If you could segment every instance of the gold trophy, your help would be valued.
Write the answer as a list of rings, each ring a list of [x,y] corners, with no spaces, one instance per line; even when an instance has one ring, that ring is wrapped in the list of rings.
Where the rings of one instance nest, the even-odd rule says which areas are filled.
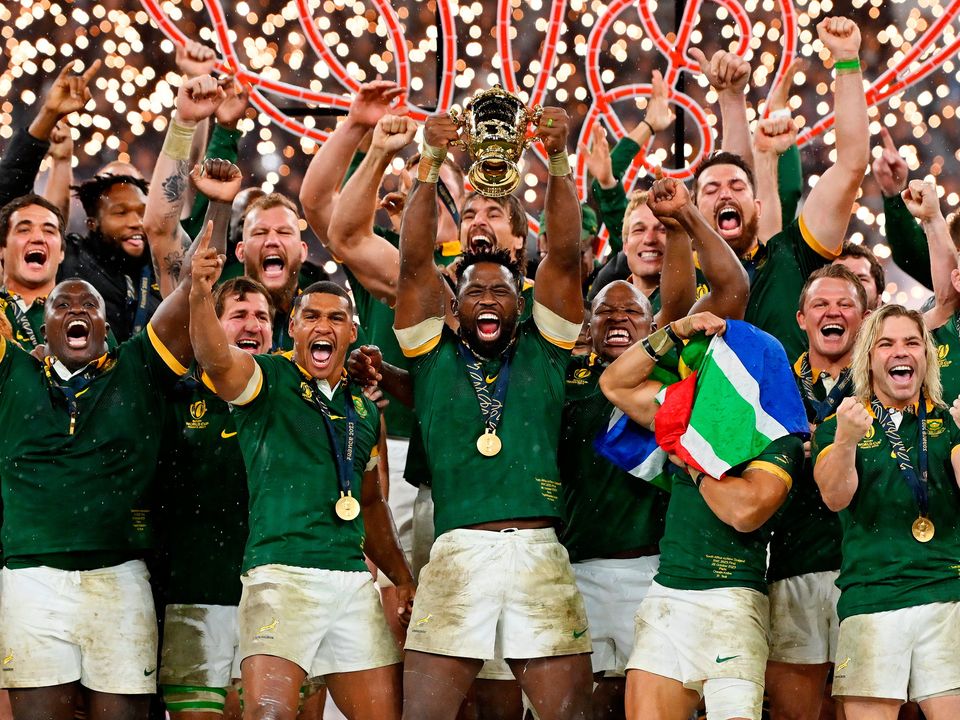
[[[527,137],[527,128],[530,123],[538,124],[543,110],[538,104],[531,113],[520,99],[504,90],[498,83],[491,88],[477,93],[465,105],[462,117],[455,109],[451,109],[450,114],[461,129],[460,139],[457,143],[465,148],[473,162],[468,172],[469,181],[480,194],[490,197],[501,197],[512,193],[518,186],[521,180],[518,163],[523,152],[537,137]]]

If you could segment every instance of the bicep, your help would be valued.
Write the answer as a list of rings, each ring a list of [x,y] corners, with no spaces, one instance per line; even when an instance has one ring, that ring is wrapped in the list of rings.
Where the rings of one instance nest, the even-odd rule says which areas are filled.
[[[329,248],[339,261],[346,265],[364,288],[378,299],[392,305],[396,303],[397,283],[400,272],[400,261],[399,250],[377,234],[366,234],[358,243]]]
[[[758,515],[763,518],[762,523],[767,521],[779,509],[786,499],[789,493],[792,481],[784,471],[777,472],[766,469],[748,468],[742,476],[751,484],[756,505],[755,509]]]

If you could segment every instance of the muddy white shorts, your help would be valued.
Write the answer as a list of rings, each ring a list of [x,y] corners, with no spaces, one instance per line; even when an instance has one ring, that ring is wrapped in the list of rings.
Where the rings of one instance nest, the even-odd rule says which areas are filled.
[[[83,686],[93,691],[118,694],[148,694],[156,691],[157,625],[148,572],[143,561],[135,560],[111,567],[85,571],[65,571],[44,566],[0,571],[3,591],[0,595],[0,649],[4,653],[0,665],[0,688],[46,687],[79,681]]]
[[[543,529],[492,531],[456,529],[443,534],[434,544],[429,562],[422,572],[405,649],[452,656],[484,659],[505,658],[518,659],[589,653],[591,645],[585,609],[565,549],[557,540],[555,530]]]
[[[648,591],[659,566],[659,555],[624,559],[597,559],[574,563],[573,568],[577,584],[583,597],[589,623],[593,649],[591,660],[594,673],[604,672],[614,676],[622,676],[633,647],[635,631],[635,615]]]
[[[264,565],[250,570],[242,576],[243,590],[239,608],[240,660],[255,655],[272,655],[292,661],[301,667],[310,678],[334,673],[360,671],[398,663],[400,659],[396,643],[386,623],[380,599],[371,575],[367,572],[348,572],[278,565]]]
[[[834,696],[856,696],[919,701],[935,696],[960,693],[960,602],[926,604],[897,610],[851,616],[841,621],[834,674],[833,691]]]
[[[676,680],[706,697],[708,714],[711,710],[711,684],[718,686],[714,681],[745,681],[733,683],[735,699],[725,698],[733,717],[759,718],[762,702],[764,676],[768,653],[768,635],[769,601],[763,593],[748,588],[723,588],[704,590],[680,590],[664,587],[654,582],[636,615],[635,646],[626,668],[642,670]]]
[[[192,686],[214,688],[228,688],[234,680],[240,677],[239,639],[237,619],[238,608],[233,606],[172,604],[166,606],[161,652],[161,662],[158,681],[160,685]]]
[[[840,572],[830,571],[800,575],[775,582],[769,586],[771,638],[769,660],[793,664],[820,664],[834,661],[839,629],[839,622],[836,610],[840,592],[835,583]]]

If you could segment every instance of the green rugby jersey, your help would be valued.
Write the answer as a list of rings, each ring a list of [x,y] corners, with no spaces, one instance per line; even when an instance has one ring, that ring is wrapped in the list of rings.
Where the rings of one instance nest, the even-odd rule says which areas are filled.
[[[0,307],[11,325],[14,338],[25,350],[31,351],[39,344],[44,342],[42,330],[44,322],[44,312],[45,298],[37,298],[34,302],[24,309],[18,305],[19,298],[0,289]]]
[[[837,256],[818,243],[806,227],[802,214],[764,245],[758,245],[754,252],[740,260],[750,278],[750,294],[743,319],[777,338],[784,347],[788,357],[797,357],[807,349],[807,338],[795,320],[800,293],[808,276],[817,269],[831,262]],[[697,274],[697,298],[701,297],[708,289],[705,277],[698,267]]]
[[[842,533],[838,516],[826,507],[813,476],[813,462],[805,457],[802,468],[795,478],[792,490],[780,513],[776,517],[769,550],[768,583],[809,573],[835,571],[841,567],[841,541]],[[821,401],[828,395],[823,382],[823,374],[813,370],[813,389],[816,399]],[[794,368],[797,382],[810,421],[814,422],[817,416],[805,396],[799,373],[800,358]]]
[[[534,319],[522,322],[518,328],[504,408],[497,434],[504,444],[498,455],[486,458],[477,451],[476,442],[486,429],[477,398],[458,352],[459,337],[436,317],[399,332],[408,338],[418,336],[417,344],[400,342],[407,355],[414,358],[415,410],[422,430],[433,486],[435,528],[437,537],[450,529],[500,520],[541,517],[559,518],[561,484],[556,461],[563,403],[565,371],[574,340],[563,337],[551,342],[540,332]],[[498,358],[481,366],[490,388],[501,370]],[[443,326],[436,334],[430,329],[435,322]]]
[[[228,405],[190,375],[177,383],[167,394],[170,415],[158,477],[158,502],[162,531],[160,572],[155,574],[167,604],[238,605],[241,592],[240,574],[247,533],[248,496],[246,473],[234,421]]]
[[[960,494],[951,464],[951,456],[960,444],[960,433],[948,410],[928,406],[927,417],[930,520],[935,524],[935,535],[928,543],[920,543],[912,537],[911,528],[918,515],[917,503],[892,454],[893,450],[880,423],[876,418],[864,438],[858,443],[855,462],[859,483],[850,505],[839,513],[843,535],[841,568],[837,584],[841,591],[838,607],[840,619],[854,615],[886,611],[930,603],[960,601]],[[898,432],[914,465],[918,467],[918,417],[912,412],[905,412]],[[836,431],[836,415],[825,421],[815,432],[811,453],[817,462],[830,451]]]
[[[48,380],[43,365],[22,350],[0,339],[0,424],[6,429],[0,436],[0,470],[3,511],[2,543],[9,567],[25,567],[43,564],[70,569],[90,569],[72,566],[71,554],[135,556],[153,546],[152,488],[158,459],[164,418],[163,388],[186,371],[168,351],[149,327],[96,361],[97,375],[78,396],[74,430],[71,435],[71,416],[63,393]]]
[[[701,590],[725,587],[745,587],[766,593],[767,587],[765,580],[766,550],[773,522],[769,521],[753,532],[741,533],[718,518],[707,504],[700,491],[686,473],[673,473],[674,481],[667,511],[665,532],[661,544],[660,566],[655,581],[664,586],[684,590]],[[729,475],[739,477],[750,468],[764,470],[777,476],[789,485],[800,470],[803,458],[803,442],[797,436],[787,436],[774,441],[754,460],[731,469]]]
[[[566,401],[563,410],[558,458],[564,507],[565,525],[560,538],[568,551],[572,562],[604,557],[658,544],[663,534],[665,514],[669,496],[657,487],[624,471],[596,453],[593,446],[594,438],[607,424],[614,408],[599,389],[599,379],[605,367],[592,355],[571,358],[566,377]]]
[[[364,534],[362,514],[353,521],[343,521],[335,515],[334,506],[340,495],[336,457],[331,447],[321,411],[309,399],[315,391],[309,376],[286,355],[259,355],[254,358],[262,371],[262,381],[254,398],[248,404],[232,406],[248,480],[249,496],[249,534],[243,561],[243,570],[271,563],[332,570],[365,571],[363,551]],[[358,413],[351,489],[354,499],[361,500],[363,473],[376,459],[379,433],[379,415],[376,406],[351,385],[351,397],[345,398],[344,383],[338,381],[332,399],[322,398],[330,409],[339,444],[343,442],[346,426],[345,401],[351,402]]]
[[[958,322],[960,322],[960,314],[954,314],[944,325],[932,331],[933,338],[936,345],[944,399],[949,405],[960,395],[960,335],[958,335]]]

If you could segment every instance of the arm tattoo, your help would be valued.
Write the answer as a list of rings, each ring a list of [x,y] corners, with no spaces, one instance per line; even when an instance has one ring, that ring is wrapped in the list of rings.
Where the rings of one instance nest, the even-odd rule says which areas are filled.
[[[183,265],[184,255],[182,251],[173,251],[175,252],[168,253],[164,259],[164,263],[166,266],[168,272],[175,282],[179,281]]]
[[[178,161],[176,170],[174,174],[170,175],[162,182],[162,186],[165,200],[171,204],[176,204],[181,202],[184,193],[186,189],[188,170],[188,163],[184,161]]]

